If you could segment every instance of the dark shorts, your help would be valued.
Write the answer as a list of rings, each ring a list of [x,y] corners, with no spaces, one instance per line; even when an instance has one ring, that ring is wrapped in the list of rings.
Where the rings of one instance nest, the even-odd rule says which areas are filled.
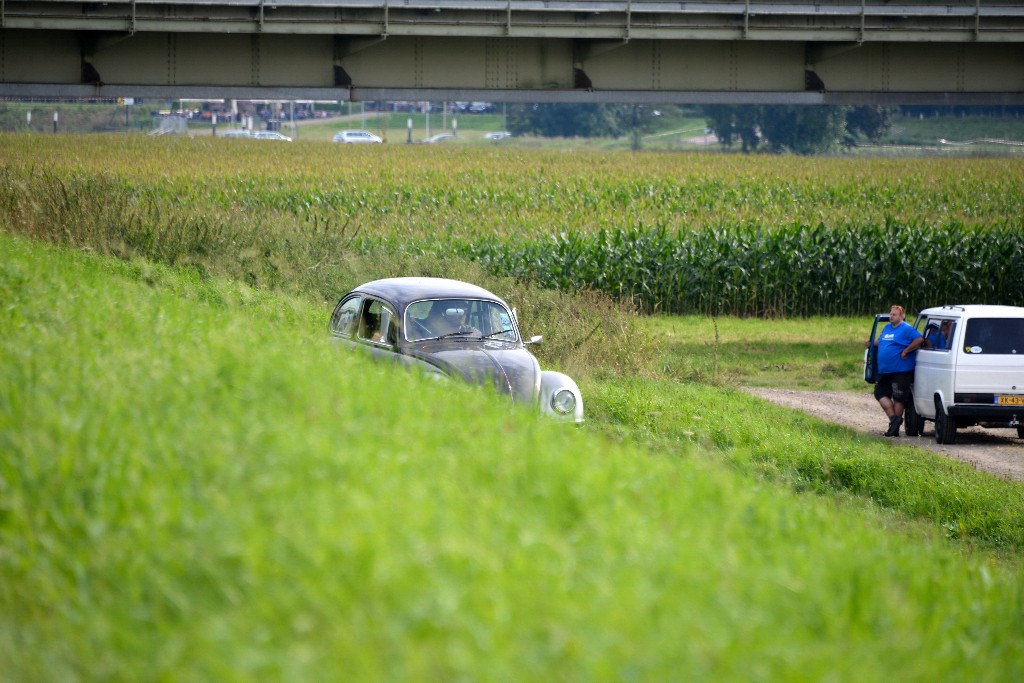
[[[874,397],[878,400],[885,398],[890,398],[893,402],[900,403],[904,403],[909,394],[910,386],[913,382],[914,372],[907,372],[887,373],[878,375],[874,388]]]

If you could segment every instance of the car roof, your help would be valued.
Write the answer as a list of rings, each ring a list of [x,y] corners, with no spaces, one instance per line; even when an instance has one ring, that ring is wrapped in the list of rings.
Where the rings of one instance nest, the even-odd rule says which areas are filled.
[[[488,290],[466,282],[443,278],[417,277],[397,277],[377,280],[365,283],[352,290],[373,295],[390,301],[402,307],[419,300],[449,298],[484,299],[498,301],[508,309],[507,303],[502,299]]]
[[[973,317],[1016,318],[1024,318],[1024,307],[1000,305],[967,304],[969,305],[949,305],[921,310],[919,315],[937,316],[950,315]]]

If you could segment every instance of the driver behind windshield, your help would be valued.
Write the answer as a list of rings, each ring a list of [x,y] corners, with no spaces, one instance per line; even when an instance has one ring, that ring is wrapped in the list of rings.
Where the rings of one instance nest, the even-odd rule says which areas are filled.
[[[428,316],[419,322],[431,335],[440,336],[461,333],[474,333],[479,334],[479,332],[466,324],[466,315],[468,307],[466,302],[447,300],[433,302]]]

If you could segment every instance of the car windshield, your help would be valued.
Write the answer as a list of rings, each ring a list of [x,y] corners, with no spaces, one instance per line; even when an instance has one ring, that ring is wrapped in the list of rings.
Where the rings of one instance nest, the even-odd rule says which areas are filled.
[[[964,352],[974,354],[1001,355],[1024,354],[1024,318],[973,318],[968,321],[964,338]]]
[[[466,339],[476,339],[485,338],[513,343],[518,339],[510,312],[502,305],[494,301],[468,299],[434,299],[414,302],[406,309],[405,336],[410,341],[448,337]]]

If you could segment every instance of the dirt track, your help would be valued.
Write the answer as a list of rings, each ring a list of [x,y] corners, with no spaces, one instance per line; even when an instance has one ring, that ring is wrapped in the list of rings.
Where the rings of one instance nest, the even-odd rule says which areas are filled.
[[[956,445],[939,445],[934,441],[933,423],[926,421],[923,437],[906,437],[902,430],[899,439],[889,439],[881,436],[887,425],[886,417],[868,390],[862,393],[781,390],[777,389],[744,388],[747,392],[777,404],[796,409],[821,419],[843,425],[862,433],[876,435],[885,441],[901,445],[912,445],[972,464],[976,469],[1024,482],[1024,440],[1017,438],[1017,429],[990,429],[975,427],[959,430]]]

